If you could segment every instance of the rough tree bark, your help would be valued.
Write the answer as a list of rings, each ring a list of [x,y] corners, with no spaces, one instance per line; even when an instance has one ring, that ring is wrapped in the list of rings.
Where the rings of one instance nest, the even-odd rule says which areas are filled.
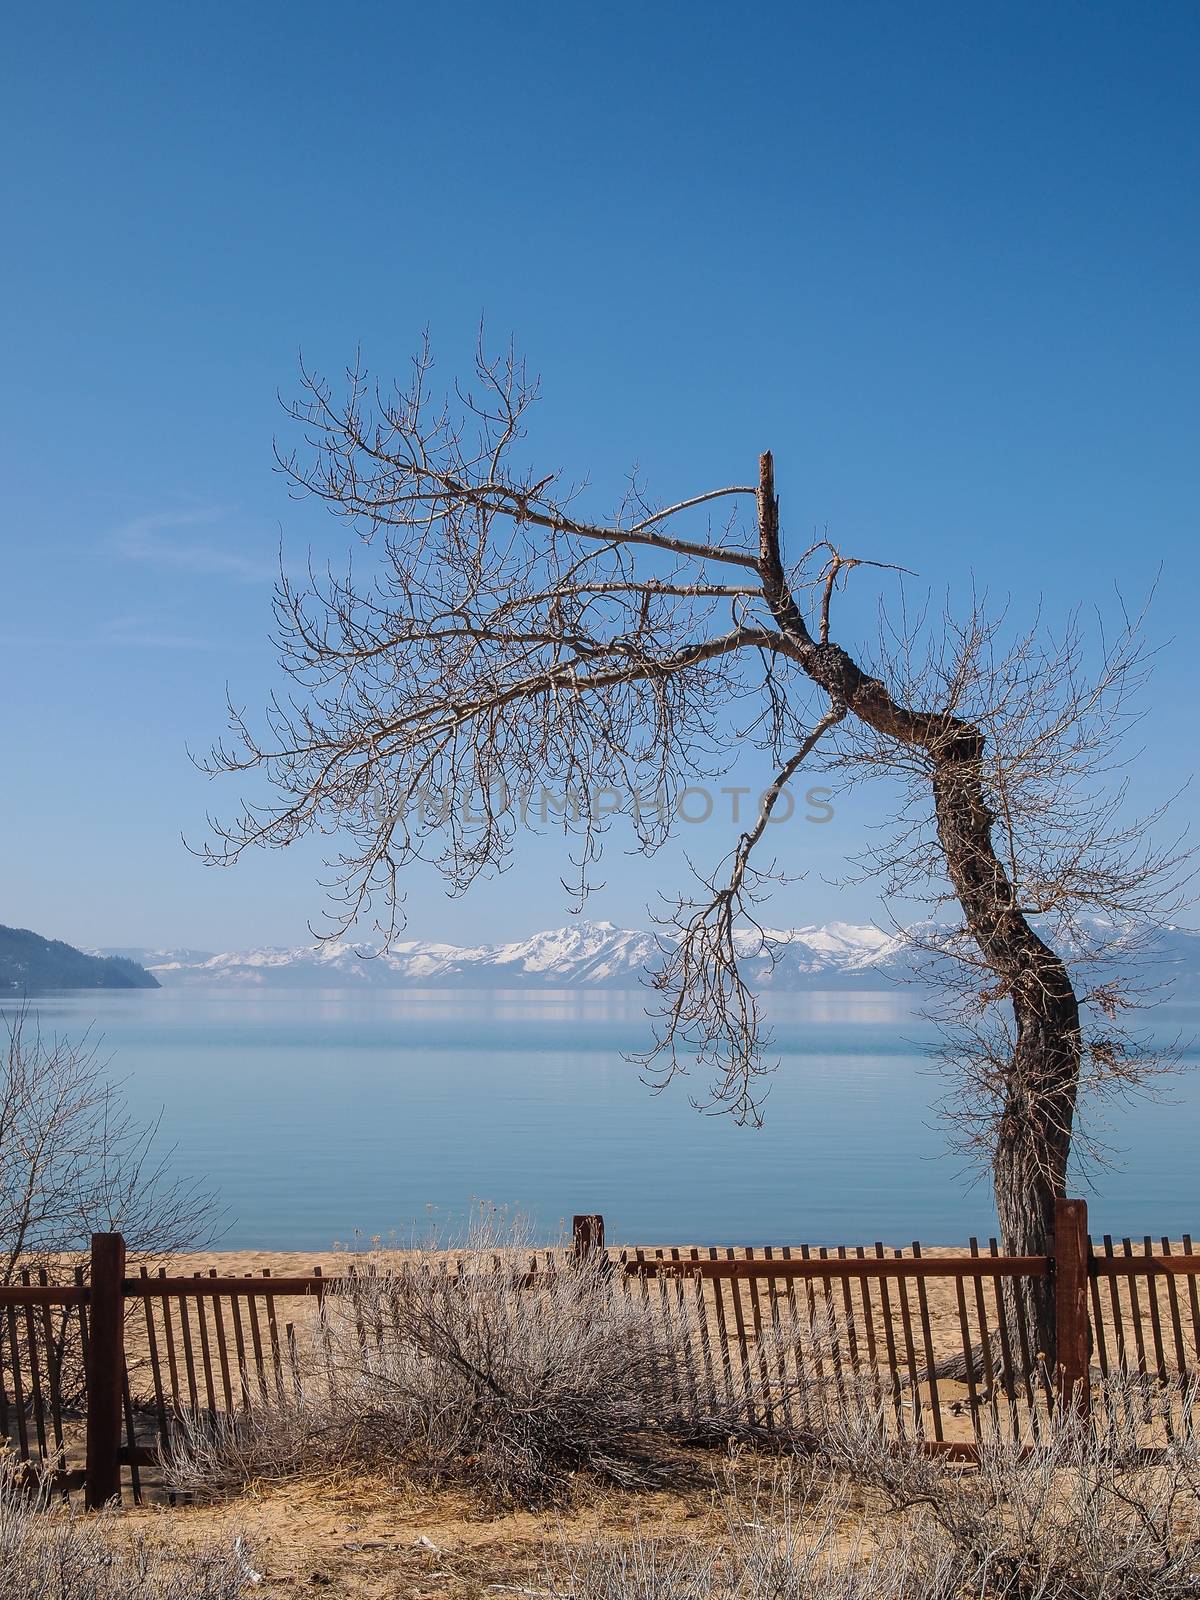
[[[759,517],[761,578],[775,621],[795,650],[795,659],[831,699],[883,735],[920,748],[928,755],[939,839],[947,870],[971,936],[1012,1004],[1016,1041],[1006,1080],[993,1164],[995,1198],[1005,1251],[1018,1255],[1043,1255],[1053,1234],[1055,1197],[1064,1195],[1082,1056],[1079,1004],[1064,961],[1036,934],[1020,907],[991,837],[995,819],[985,802],[981,768],[985,736],[969,722],[950,716],[930,715],[896,703],[884,684],[868,676],[838,644],[812,634],[787,585],[780,549],[779,517],[771,452],[760,457]],[[1055,1334],[1046,1295],[1030,1291],[1039,1349],[1053,1362]]]

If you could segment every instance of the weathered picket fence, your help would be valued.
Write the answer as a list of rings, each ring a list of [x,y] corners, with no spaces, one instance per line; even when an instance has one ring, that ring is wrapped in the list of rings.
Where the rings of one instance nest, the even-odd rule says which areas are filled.
[[[577,1216],[571,1249],[539,1253],[518,1276],[532,1288],[582,1256],[600,1252],[625,1294],[666,1320],[680,1354],[672,1396],[679,1418],[738,1415],[762,1436],[818,1427],[830,1408],[872,1397],[901,1433],[931,1450],[969,1460],[988,1435],[1032,1441],[1054,1409],[1065,1403],[1086,1411],[1092,1380],[1120,1375],[1148,1444],[1192,1428],[1193,1383],[1200,1374],[1200,1259],[1189,1240],[1089,1241],[1084,1201],[1060,1200],[1052,1251],[1043,1257],[1009,1257],[972,1239],[968,1252],[874,1247],[723,1247],[606,1250],[601,1216]],[[300,1392],[297,1331],[341,1280],[321,1273],[291,1277],[127,1274],[120,1235],[96,1235],[88,1268],[67,1285],[28,1279],[0,1289],[0,1429],[21,1461],[53,1472],[64,1491],[83,1486],[87,1505],[101,1506],[120,1493],[125,1472],[135,1499],[142,1495],[142,1476],[181,1419],[211,1423]],[[1051,1371],[1026,1319],[1021,1285],[1033,1279],[1052,1300],[1056,1338],[1056,1363]]]

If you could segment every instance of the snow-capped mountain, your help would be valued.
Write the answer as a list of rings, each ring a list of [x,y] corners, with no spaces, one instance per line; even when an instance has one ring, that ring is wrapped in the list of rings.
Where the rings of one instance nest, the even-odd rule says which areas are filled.
[[[617,929],[612,924],[581,921],[567,928],[539,933],[523,941],[494,945],[461,946],[413,939],[397,940],[385,952],[367,944],[339,941],[293,948],[270,947],[218,954],[190,951],[144,951],[144,964],[167,985],[206,983],[243,985],[329,987],[348,984],[457,986],[464,985],[508,986],[582,984],[632,986],[655,952],[655,940],[651,934]]]
[[[462,946],[413,939],[396,941],[388,951],[346,941],[291,948],[269,948],[216,954],[192,950],[123,950],[119,953],[138,961],[165,987],[192,985],[328,988],[350,985],[456,987],[637,987],[657,960],[658,943],[651,932],[618,928],[610,922],[581,920],[567,927],[537,933],[524,940],[497,945]],[[826,925],[769,931],[773,961],[759,932],[747,928],[734,935],[747,977],[757,986],[785,991],[832,988],[881,989],[912,976],[919,958],[905,933],[889,933],[875,926],[833,922]],[[1200,986],[1200,933],[1182,928],[1164,929],[1138,963],[1141,974],[1173,979],[1177,993],[1195,993]]]
[[[140,950],[135,955],[163,985],[202,984],[326,987],[348,984],[512,987],[543,986],[636,987],[656,958],[659,947],[654,933],[618,928],[610,922],[581,920],[567,927],[537,933],[524,940],[496,945],[461,946],[413,939],[398,940],[382,953],[369,945],[343,941],[292,948],[269,948],[213,954],[194,950]],[[763,953],[763,937],[747,928],[739,937],[739,951],[760,981],[788,987],[823,974],[833,978],[866,969],[900,942],[874,927],[835,923],[771,933],[778,945],[775,969]]]

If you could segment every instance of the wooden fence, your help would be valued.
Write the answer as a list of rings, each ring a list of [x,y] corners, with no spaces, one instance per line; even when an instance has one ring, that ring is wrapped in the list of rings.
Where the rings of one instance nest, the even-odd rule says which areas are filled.
[[[735,1414],[762,1435],[819,1430],[823,1416],[865,1394],[894,1418],[894,1430],[937,1452],[969,1460],[988,1435],[1032,1442],[1053,1410],[1064,1403],[1087,1411],[1093,1380],[1123,1376],[1122,1393],[1148,1443],[1160,1443],[1192,1427],[1192,1381],[1200,1375],[1200,1259],[1189,1240],[1089,1241],[1084,1201],[1060,1200],[1051,1254],[1008,1258],[972,1239],[968,1253],[921,1249],[772,1247],[605,1250],[602,1217],[577,1217],[572,1249],[533,1257],[516,1281],[533,1286],[593,1251],[609,1264],[625,1296],[663,1318],[680,1353],[672,1389],[674,1415],[703,1433],[706,1420]],[[0,1429],[21,1461],[53,1472],[64,1491],[83,1486],[88,1506],[100,1506],[121,1493],[123,1473],[139,1499],[145,1473],[182,1419],[205,1426],[300,1392],[297,1332],[318,1313],[328,1289],[346,1282],[315,1271],[303,1277],[126,1274],[123,1242],[117,1234],[93,1237],[89,1272],[64,1285],[28,1278],[0,1290]],[[1024,1310],[1031,1281],[1052,1298],[1057,1348],[1056,1370],[1049,1371]]]

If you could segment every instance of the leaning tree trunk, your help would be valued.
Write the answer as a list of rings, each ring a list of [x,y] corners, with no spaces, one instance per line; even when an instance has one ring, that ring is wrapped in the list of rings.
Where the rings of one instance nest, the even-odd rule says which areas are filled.
[[[992,1158],[995,1201],[1005,1253],[1015,1255],[1047,1255],[1053,1233],[1055,1199],[1065,1194],[1081,1059],[1079,1006],[1063,960],[1032,930],[991,841],[993,819],[985,803],[982,778],[983,737],[973,729],[935,754],[933,785],[939,837],[949,875],[973,939],[1012,1003],[1016,1039],[1010,1059],[1000,1067],[1000,1097]],[[1048,1279],[1015,1279],[1013,1297],[1034,1339],[1035,1348],[1052,1370],[1057,1359],[1053,1303]]]
[[[1012,1058],[1004,1105],[1000,1116],[993,1157],[995,1202],[1006,1249],[1012,1254],[1042,1254],[1053,1231],[1055,1199],[1066,1193],[1066,1176],[1071,1137],[1070,1129],[1078,1051],[1069,1043],[1069,1024],[1065,1021],[1051,1034],[1043,1021],[1027,1023]],[[1055,1110],[1047,1111],[1046,1098],[1053,1100]]]
[[[1006,1251],[1013,1255],[1047,1254],[1054,1231],[1054,1199],[1065,1194],[1081,1054],[1078,1008],[1070,983],[1056,958],[1061,984],[1041,983],[1036,975],[1028,985],[1034,994],[1014,1000],[1018,1036],[1009,1068],[993,1156],[993,1182],[998,1217]],[[1048,1279],[1015,1279],[1014,1297],[1036,1337],[1036,1347],[1052,1372],[1057,1359],[1053,1302]]]
[[[814,637],[791,592],[783,564],[772,458],[769,452],[760,457],[759,514],[759,570],[764,596],[797,664],[829,695],[834,706],[856,716],[882,736],[924,751],[928,759],[941,853],[969,932],[1014,1010],[1016,1044],[1010,1060],[1000,1067],[1000,1105],[993,1156],[994,1189],[1004,1247],[1007,1254],[1046,1255],[1053,1230],[1055,1198],[1064,1194],[1081,1061],[1078,1003],[1064,962],[1031,928],[992,840],[993,817],[986,801],[983,732],[972,723],[947,713],[922,711],[899,704],[883,683],[865,673],[843,648],[828,639],[828,602],[823,613],[819,637]],[[1056,1357],[1052,1300],[1046,1280],[1021,1279],[1017,1297],[1042,1359],[1053,1369]]]

